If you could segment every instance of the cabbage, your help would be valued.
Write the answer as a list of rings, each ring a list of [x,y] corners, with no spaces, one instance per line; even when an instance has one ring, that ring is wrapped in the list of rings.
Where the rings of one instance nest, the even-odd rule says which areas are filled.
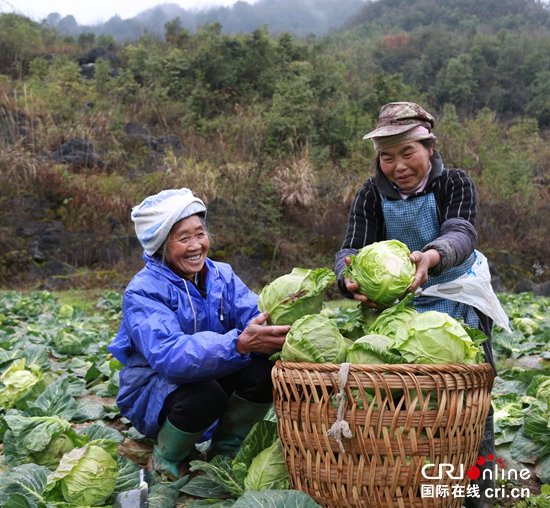
[[[347,354],[346,361],[355,364],[379,364],[386,363],[390,364],[403,363],[403,359],[398,355],[391,353],[389,349],[393,343],[393,339],[387,336],[375,334],[370,334],[356,340],[348,350]]]
[[[381,312],[375,322],[369,327],[368,332],[370,334],[375,334],[384,335],[394,339],[398,329],[403,328],[408,328],[410,322],[418,313],[414,307],[408,304],[414,297],[413,293],[406,296],[398,305],[388,308]]]
[[[437,364],[460,363],[469,364],[476,363],[476,355],[481,352],[462,325],[456,320],[444,312],[432,311],[427,311],[414,316],[409,323],[408,328],[401,328],[397,330],[393,347],[399,351],[407,363],[426,364]]]
[[[550,377],[549,379],[545,381],[539,385],[536,391],[536,397],[540,399],[550,400]]]
[[[345,338],[341,334],[334,320],[319,314],[305,316],[297,320],[292,326],[287,335],[280,354],[280,360],[290,362],[329,363],[341,363],[345,361],[348,345]]]
[[[20,465],[26,462],[31,462],[47,467],[53,471],[57,468],[63,455],[76,447],[85,445],[89,439],[76,433],[71,427],[70,422],[57,416],[42,415],[42,410],[35,407],[26,412],[19,412],[11,409],[4,417],[5,422],[9,428],[4,435],[4,455],[8,464],[13,466]]]
[[[63,499],[68,503],[83,506],[100,506],[110,497],[114,490],[118,473],[118,464],[114,457],[118,454],[117,441],[102,439],[92,441],[83,447],[74,449],[64,455],[57,469],[49,476],[44,490],[57,493],[61,492]]]
[[[31,457],[31,461],[39,465],[46,466],[52,471],[57,468],[63,455],[74,449],[75,446],[70,436],[66,433],[62,433],[54,437],[46,447],[41,451],[36,453]]]
[[[314,270],[299,268],[294,268],[290,274],[283,275],[264,287],[259,296],[258,307],[260,311],[269,313],[267,324],[272,325],[291,325],[298,319],[306,315],[320,313],[323,303],[323,291],[337,279],[333,271],[327,268],[321,268]]]
[[[539,324],[533,319],[526,317],[520,317],[516,318],[513,318],[512,322],[515,329],[521,332],[525,335],[529,336],[534,334],[539,328]]]
[[[253,458],[247,475],[244,480],[244,484],[245,490],[262,491],[268,489],[272,490],[289,488],[289,477],[282,445],[280,439],[277,439],[272,445],[266,448]]]
[[[40,380],[42,376],[41,370],[32,366],[30,371],[25,368],[25,358],[21,358],[13,363],[0,377],[0,408],[8,409],[14,406],[19,399],[23,398]]]
[[[351,307],[333,308],[327,307],[323,308],[320,313],[332,319],[337,325],[340,332],[344,337],[353,341],[367,334],[370,326],[374,323],[381,312],[379,309],[360,304],[355,299],[356,307]]]
[[[352,255],[350,264],[345,271],[345,276],[359,285],[359,292],[367,297],[372,301],[387,306],[393,305],[398,298],[404,294],[413,281],[416,271],[416,265],[410,261],[410,252],[407,246],[398,240],[388,240],[386,241],[376,242],[360,249],[357,255]]]

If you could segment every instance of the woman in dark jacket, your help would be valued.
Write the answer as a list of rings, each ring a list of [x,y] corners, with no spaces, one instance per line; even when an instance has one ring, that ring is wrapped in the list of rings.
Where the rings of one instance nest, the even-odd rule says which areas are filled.
[[[476,225],[476,196],[474,184],[468,174],[459,169],[445,169],[439,152],[435,151],[434,118],[419,105],[408,102],[389,103],[381,109],[377,128],[363,137],[373,141],[376,152],[375,175],[367,180],[357,193],[349,215],[347,233],[341,249],[336,255],[335,266],[340,291],[348,298],[354,298],[371,307],[378,307],[377,302],[373,302],[359,292],[359,286],[345,277],[344,273],[352,255],[365,246],[383,240],[396,239],[407,245],[411,253],[410,259],[416,264],[416,275],[408,291],[415,292],[414,305],[419,312],[434,310],[447,313],[453,317],[462,320],[471,327],[481,329],[488,338],[483,344],[486,360],[494,367],[491,339],[493,319],[507,327],[507,320],[492,289],[482,292],[482,298],[488,304],[481,307],[498,309],[493,316],[488,315],[469,303],[465,295],[453,295],[453,299],[422,295],[423,291],[470,276],[474,264],[487,269],[485,258],[475,250],[477,240]],[[485,456],[495,452],[492,413],[487,420],[485,436],[479,454]],[[467,498],[467,505],[486,508],[492,505],[492,500],[484,495],[486,489],[492,487],[489,481],[480,484],[480,498]]]

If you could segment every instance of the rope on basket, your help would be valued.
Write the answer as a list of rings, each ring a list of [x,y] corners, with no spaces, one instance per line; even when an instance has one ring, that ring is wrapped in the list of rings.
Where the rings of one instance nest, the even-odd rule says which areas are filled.
[[[339,393],[335,395],[338,405],[337,420],[326,433],[327,436],[332,436],[338,443],[342,453],[346,453],[342,441],[342,436],[348,439],[353,437],[349,424],[344,419],[344,414],[347,403],[347,398],[345,393],[345,389],[347,382],[351,363],[342,363],[338,372],[339,388]]]

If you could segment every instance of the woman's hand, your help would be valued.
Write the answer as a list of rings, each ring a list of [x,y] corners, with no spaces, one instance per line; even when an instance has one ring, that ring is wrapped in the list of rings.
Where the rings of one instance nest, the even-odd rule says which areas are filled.
[[[417,251],[413,251],[410,256],[411,261],[416,264],[416,271],[414,280],[408,290],[408,292],[414,293],[419,287],[428,281],[428,270],[438,264],[441,260],[439,252],[433,248],[425,252]]]
[[[344,282],[345,286],[348,291],[353,294],[354,299],[358,300],[364,305],[374,308],[381,308],[376,302],[369,300],[367,296],[364,295],[359,292],[359,284],[353,282],[349,279],[345,277]],[[349,266],[351,262],[350,257],[346,257],[345,260],[347,266]]]
[[[252,320],[245,329],[239,336],[236,346],[237,352],[242,355],[253,352],[267,354],[269,355],[281,350],[285,340],[286,335],[290,329],[289,325],[279,326],[264,326],[263,324],[267,319],[268,313],[264,312]]]

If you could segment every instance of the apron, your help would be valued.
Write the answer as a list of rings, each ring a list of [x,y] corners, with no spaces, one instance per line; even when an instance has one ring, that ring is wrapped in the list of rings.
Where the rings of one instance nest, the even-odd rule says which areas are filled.
[[[386,238],[399,240],[407,246],[411,252],[416,250],[421,251],[424,246],[438,238],[440,234],[440,226],[438,218],[435,197],[433,193],[405,200],[390,200],[382,195],[382,206],[386,228]],[[461,302],[434,296],[420,296],[414,298],[415,307],[419,312],[432,311],[444,312],[456,319],[461,319],[472,328],[477,328],[479,324],[479,319],[473,307]],[[460,265],[454,267],[437,277],[430,276],[427,283],[422,288],[450,282],[467,273],[474,263],[475,257],[473,253]]]

